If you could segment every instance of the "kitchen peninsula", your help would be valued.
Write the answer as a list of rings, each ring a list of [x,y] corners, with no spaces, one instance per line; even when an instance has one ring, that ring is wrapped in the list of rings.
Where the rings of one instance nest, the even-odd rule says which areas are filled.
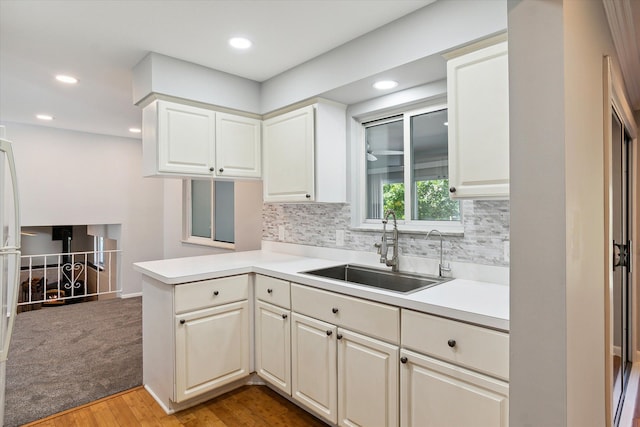
[[[406,294],[309,275],[303,272],[345,263],[334,260],[299,256],[263,250],[135,263],[135,269],[143,273],[143,365],[145,386],[167,412],[175,412],[216,396],[243,384],[266,384],[304,408],[332,424],[356,423],[364,426],[386,417],[388,425],[420,425],[425,417],[459,425],[485,418],[485,425],[506,426],[508,421],[509,286],[463,279],[453,279],[429,288]]]

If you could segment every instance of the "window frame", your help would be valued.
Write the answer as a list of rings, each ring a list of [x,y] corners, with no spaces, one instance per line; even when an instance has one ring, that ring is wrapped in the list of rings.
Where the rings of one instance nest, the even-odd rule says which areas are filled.
[[[226,249],[235,249],[235,243],[224,242],[215,240],[215,179],[206,180],[210,183],[211,198],[210,221],[211,238],[196,236],[192,236],[192,192],[191,184],[193,180],[205,181],[204,179],[190,178],[188,179],[183,179],[182,192],[183,196],[182,205],[183,230],[182,231],[182,243]]]
[[[352,187],[355,197],[351,197],[354,202],[352,212],[352,228],[367,231],[377,231],[383,229],[381,219],[367,219],[367,169],[365,129],[367,124],[374,125],[382,124],[401,116],[403,123],[403,136],[404,164],[403,181],[405,188],[405,218],[410,218],[413,207],[413,196],[410,166],[412,161],[411,142],[411,117],[449,108],[446,102],[440,101],[429,103],[423,103],[399,107],[381,112],[366,114],[359,117],[352,117],[352,121],[355,125],[352,134],[355,148],[352,152],[355,160],[355,175],[352,180]],[[444,234],[453,235],[464,235],[462,203],[460,205],[460,221],[430,221],[405,219],[397,221],[399,231],[425,233],[435,228]]]

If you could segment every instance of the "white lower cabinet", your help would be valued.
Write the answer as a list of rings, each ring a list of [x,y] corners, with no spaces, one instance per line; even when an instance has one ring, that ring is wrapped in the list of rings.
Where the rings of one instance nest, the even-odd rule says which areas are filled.
[[[292,395],[297,401],[329,422],[342,426],[393,427],[398,425],[398,357],[400,334],[400,310],[396,307],[295,284],[291,284],[292,326]]]
[[[340,426],[377,426],[394,427],[398,425],[398,388],[399,384],[398,365],[398,347],[375,339],[339,328],[337,337],[338,345],[338,418]]]
[[[245,274],[169,286],[145,275],[143,283],[143,373],[145,386],[167,412],[178,411],[240,385],[251,373],[251,330],[255,333],[255,371],[260,378],[304,408],[333,425],[352,427],[508,427],[508,359],[509,337],[507,333],[298,284],[258,274],[253,277]]]
[[[291,396],[291,336],[290,311],[261,301],[256,301],[255,331],[256,371],[260,377],[287,394]]]
[[[423,355],[402,349],[400,353],[401,357],[401,403],[400,422],[402,427],[455,427],[462,426],[485,427],[508,427],[508,383]]]
[[[292,312],[292,349],[292,397],[302,405],[323,418],[335,424],[337,420],[337,375],[336,338],[337,326]]]
[[[249,352],[248,301],[241,301],[187,314],[176,316],[176,402],[181,402],[249,375]]]

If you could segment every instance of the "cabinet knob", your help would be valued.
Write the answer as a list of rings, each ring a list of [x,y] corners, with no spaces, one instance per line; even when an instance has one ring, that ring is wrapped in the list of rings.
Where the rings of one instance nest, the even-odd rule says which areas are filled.
[[[180,322],[180,324],[185,324],[185,319],[181,319]]]
[[[212,172],[215,170],[214,167],[210,167],[209,169],[211,173]]]
[[[408,362],[408,358],[406,357],[401,357],[400,359],[401,363],[406,364]]]
[[[449,347],[453,348],[454,347],[456,346],[456,341],[453,339],[449,339],[447,343]]]
[[[341,334],[337,334],[336,338],[339,340],[341,340],[343,337],[343,335]]]
[[[219,291],[215,290],[213,293],[214,296],[218,296],[219,295]]]
[[[308,200],[309,198],[310,200],[311,196],[310,194],[306,194],[305,196]]]
[[[287,319],[288,317],[288,315],[283,313],[282,315],[282,319]]]
[[[450,193],[454,193],[456,192],[456,188],[454,187],[450,187],[449,190]]]
[[[219,173],[223,173],[224,172],[224,168],[219,168]]]
[[[337,314],[339,311],[339,309],[335,307],[333,308],[332,309],[332,313]]]
[[[273,290],[274,289],[269,288],[268,290],[267,288],[267,293],[272,294]]]
[[[331,330],[327,330],[326,333],[327,336],[331,336],[333,332]]]

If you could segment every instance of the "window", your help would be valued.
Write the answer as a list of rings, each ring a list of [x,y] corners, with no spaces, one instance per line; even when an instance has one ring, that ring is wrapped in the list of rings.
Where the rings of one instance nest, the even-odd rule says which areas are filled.
[[[104,269],[105,260],[104,247],[104,237],[100,236],[94,236],[94,265],[100,270]]]
[[[183,192],[184,196],[184,213],[183,217],[184,235],[184,242],[223,247],[232,248],[234,243],[234,183],[226,181],[200,180],[184,180]]]
[[[364,223],[379,223],[388,210],[393,210],[406,229],[428,229],[437,228],[443,231],[461,231],[461,216],[460,203],[449,198],[447,109],[443,106],[434,107],[411,111],[363,123],[364,146],[363,151],[365,165],[364,169],[364,209],[362,209]]]

